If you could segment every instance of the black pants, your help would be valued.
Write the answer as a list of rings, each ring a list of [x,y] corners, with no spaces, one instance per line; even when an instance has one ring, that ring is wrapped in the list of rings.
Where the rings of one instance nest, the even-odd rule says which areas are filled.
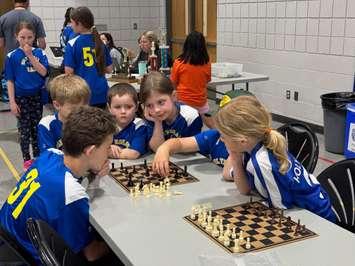
[[[41,95],[39,94],[34,96],[20,96],[15,98],[15,100],[20,109],[20,115],[18,118],[18,128],[20,135],[20,143],[23,159],[25,161],[30,160],[31,158],[29,149],[31,143],[32,147],[33,157],[39,157],[39,150],[37,136],[37,128],[38,124],[42,117],[43,107],[41,101]]]

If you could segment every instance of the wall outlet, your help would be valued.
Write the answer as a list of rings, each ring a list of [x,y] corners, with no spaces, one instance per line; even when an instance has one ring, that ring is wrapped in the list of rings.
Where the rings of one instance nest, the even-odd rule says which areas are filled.
[[[137,23],[133,23],[133,30],[137,30],[138,26]]]
[[[286,90],[286,99],[290,100],[291,96],[291,91],[290,90]]]
[[[299,93],[300,92],[296,91],[294,93],[294,100],[297,101],[298,101],[299,97]]]

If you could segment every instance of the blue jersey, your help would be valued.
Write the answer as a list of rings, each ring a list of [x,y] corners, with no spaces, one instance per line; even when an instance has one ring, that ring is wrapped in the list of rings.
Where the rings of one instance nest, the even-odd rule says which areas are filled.
[[[147,127],[145,123],[142,119],[138,118],[135,118],[134,120],[123,129],[118,132],[120,133],[115,134],[113,138],[113,144],[115,144],[121,147],[122,148],[127,148],[132,149],[138,152],[142,155],[142,154],[146,153],[147,149]]]
[[[224,143],[220,139],[220,133],[215,129],[211,129],[202,132],[196,135],[195,136],[196,142],[197,142],[200,153],[208,157],[216,164],[220,166],[224,166],[224,162],[228,157],[229,155],[226,148]]]
[[[58,113],[53,114],[55,115],[49,115],[41,119],[38,125],[38,138],[39,148],[41,153],[50,148],[54,148],[61,149],[62,147],[62,143],[61,139],[62,133],[62,121],[60,121],[58,117]]]
[[[74,31],[71,25],[68,25],[64,27],[60,36],[60,44],[63,51],[64,53],[65,51],[65,46],[67,45],[68,41],[72,39],[78,35],[74,32]]]
[[[164,120],[162,124],[163,128],[164,138],[166,140],[172,138],[184,137],[188,137],[193,136],[201,132],[202,124],[202,120],[197,110],[189,106],[184,104],[176,103],[177,112],[178,114],[175,120],[170,124],[166,123]],[[148,131],[147,135],[149,141],[153,134],[154,122],[148,120]]]
[[[251,188],[258,191],[261,196],[268,200],[269,205],[279,208],[286,209],[291,208],[295,206],[306,209],[318,215],[331,221],[336,221],[335,216],[332,210],[329,198],[327,194],[322,188],[314,176],[308,173],[302,165],[288,152],[289,167],[288,171],[284,174],[279,173],[279,164],[273,153],[260,143],[254,147],[251,154],[244,153],[244,165]]]
[[[25,54],[22,48],[18,48],[7,54],[5,65],[5,76],[6,80],[10,80],[14,82],[15,90],[15,96],[32,96],[38,94],[44,86],[45,82],[45,77],[40,75],[33,67],[33,66]],[[35,58],[48,70],[48,61],[44,51],[39,48],[32,48],[32,52]]]
[[[73,69],[75,74],[85,79],[89,86],[91,91],[90,105],[99,104],[103,104],[107,102],[106,100],[108,88],[108,84],[105,75],[100,76],[97,69],[96,65],[95,52],[95,45],[92,34],[82,34],[70,40],[67,45],[65,49],[64,61],[64,65]],[[112,63],[111,57],[108,49],[102,42],[102,49],[104,49],[105,67],[110,66]]]
[[[12,235],[36,260],[40,265],[40,261],[36,251],[27,235],[26,228],[26,222],[28,218],[40,219],[48,223],[54,230],[58,232],[68,245],[72,248],[74,252],[78,252],[88,245],[91,240],[89,217],[89,207],[88,196],[84,187],[82,187],[78,180],[64,164],[63,155],[59,150],[51,149],[42,154],[21,178],[16,187],[9,195],[0,212],[0,222],[4,229]]]

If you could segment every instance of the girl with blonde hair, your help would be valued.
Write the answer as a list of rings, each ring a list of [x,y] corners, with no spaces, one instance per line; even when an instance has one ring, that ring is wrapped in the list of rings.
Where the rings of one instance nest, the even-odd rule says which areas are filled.
[[[221,134],[221,138],[224,142],[229,153],[228,161],[232,165],[230,175],[234,180],[239,191],[244,194],[248,194],[251,190],[255,190],[259,193],[261,197],[265,198],[270,206],[283,209],[288,209],[294,206],[306,209],[322,217],[331,221],[336,221],[335,216],[331,208],[329,197],[319,184],[313,175],[308,173],[305,169],[287,150],[287,146],[285,138],[278,132],[271,128],[271,117],[269,113],[261,103],[254,96],[240,96],[230,102],[218,112],[215,119],[217,128]]]

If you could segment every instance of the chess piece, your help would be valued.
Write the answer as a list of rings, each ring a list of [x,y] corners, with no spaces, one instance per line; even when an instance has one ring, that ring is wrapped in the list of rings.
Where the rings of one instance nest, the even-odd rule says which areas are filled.
[[[235,238],[237,239],[234,239],[234,243],[233,252],[239,252],[240,249],[239,244],[239,239]]]
[[[194,205],[193,207],[191,207],[190,219],[195,220],[196,218],[195,209]]]
[[[249,203],[251,204],[253,201],[253,197],[251,195],[250,198]]]
[[[127,186],[129,187],[133,187],[134,185],[134,183],[132,179],[132,175],[131,172],[128,176],[128,181]]]
[[[218,225],[213,224],[212,236],[214,237],[218,237],[219,236],[219,232],[217,226]]]
[[[229,237],[231,235],[230,224],[227,224],[226,227],[225,235],[227,235]]]
[[[211,232],[213,227],[212,228],[212,224],[211,220],[207,222],[206,228],[205,228],[207,232]]]
[[[250,241],[250,237],[247,237],[246,245],[246,249],[248,249],[248,251],[251,247]]]
[[[143,182],[143,177],[140,181],[139,189],[142,190],[143,190],[144,183]]]
[[[183,176],[186,176],[184,177],[188,176],[187,169],[187,165],[184,165],[184,169]]]
[[[133,173],[137,172],[136,171],[135,165],[133,165],[132,172]]]
[[[229,235],[228,237],[225,233],[223,242],[224,246],[229,247],[230,243]]]
[[[130,188],[130,196],[133,197],[134,197],[133,188]]]
[[[149,168],[147,168],[146,167],[145,176],[149,177],[150,175]]]
[[[147,160],[144,160],[144,168],[147,168]]]
[[[123,170],[124,166],[123,168],[123,163],[121,161],[120,166],[120,170]]]
[[[232,239],[235,239],[236,237],[236,227],[233,227],[232,230],[232,234],[231,235]]]
[[[115,170],[115,164],[113,163],[111,163],[111,170]]]
[[[244,239],[243,232],[244,231],[240,230],[239,235],[239,244],[242,244]]]

